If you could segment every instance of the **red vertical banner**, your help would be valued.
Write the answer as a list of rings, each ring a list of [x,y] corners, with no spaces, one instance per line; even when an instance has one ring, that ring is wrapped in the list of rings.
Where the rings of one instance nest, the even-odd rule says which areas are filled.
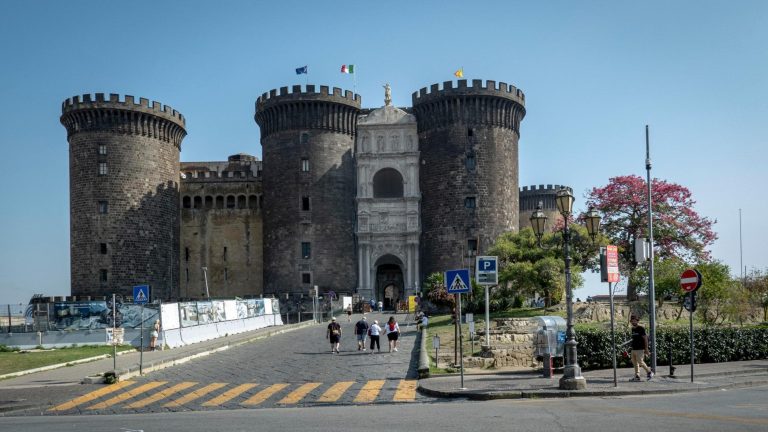
[[[619,266],[618,253],[617,246],[613,245],[607,245],[606,250],[608,281],[610,283],[615,283],[619,281]]]

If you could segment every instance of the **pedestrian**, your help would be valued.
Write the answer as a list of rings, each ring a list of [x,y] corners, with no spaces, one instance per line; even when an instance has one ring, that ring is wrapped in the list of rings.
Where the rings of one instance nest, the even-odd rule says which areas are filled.
[[[389,350],[390,352],[394,350],[396,353],[398,350],[398,341],[400,330],[399,326],[394,317],[395,316],[390,316],[389,320],[385,325],[385,332],[387,336],[389,343]]]
[[[155,351],[156,349],[156,343],[159,336],[159,334],[161,327],[160,321],[161,320],[157,319],[154,324],[150,336],[150,351]]]
[[[421,324],[420,329],[424,329],[428,327],[428,316],[427,314],[423,314],[420,324]]]
[[[641,381],[639,374],[639,368],[642,367],[646,372],[647,380],[651,380],[655,373],[648,367],[644,361],[644,356],[650,354],[647,335],[644,327],[639,325],[639,320],[637,316],[633,314],[630,318],[630,322],[632,327],[631,332],[631,359],[634,369],[635,376],[629,380],[634,382]]]
[[[371,312],[374,312],[376,308],[376,302],[374,298],[371,298],[370,302],[370,306]]]
[[[380,299],[377,304],[378,310],[380,312],[384,311],[383,310],[383,303]]]
[[[374,345],[379,353],[381,351],[380,344],[380,335],[382,330],[379,324],[378,320],[374,320],[373,324],[371,326],[368,331],[368,335],[370,336],[370,344],[371,354],[374,354]]]
[[[352,316],[352,306],[351,304],[346,308],[346,312],[348,319],[348,323],[351,322]]]
[[[358,351],[362,350],[363,351],[367,350],[365,344],[368,333],[369,325],[365,316],[363,316],[355,325],[355,333],[357,337]]]
[[[340,338],[342,334],[342,330],[340,325],[336,321],[336,317],[332,317],[332,319],[327,328],[327,333],[326,338],[329,339],[331,346],[331,353],[339,353]]]

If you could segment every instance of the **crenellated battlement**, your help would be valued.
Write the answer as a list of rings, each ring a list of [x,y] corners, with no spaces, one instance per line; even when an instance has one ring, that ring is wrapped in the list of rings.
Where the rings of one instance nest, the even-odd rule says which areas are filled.
[[[572,188],[564,185],[551,184],[545,185],[538,185],[524,186],[519,189],[519,203],[521,215],[521,226],[527,225],[527,217],[522,217],[524,212],[533,212],[541,202],[543,211],[556,212],[556,195],[559,190],[566,188],[569,192],[573,193]]]
[[[432,84],[429,88],[425,87],[412,94],[412,102],[414,106],[439,98],[450,96],[494,96],[510,99],[524,106],[525,102],[525,97],[524,93],[513,85],[492,80],[485,81],[477,79],[471,81],[471,86],[468,86],[467,80],[458,80],[454,86],[454,81],[444,81],[441,88],[439,84]]]
[[[303,91],[301,85],[293,85],[290,90],[288,86],[281,87],[279,89],[273,89],[268,92],[263,93],[256,101],[256,111],[258,112],[274,104],[278,104],[283,102],[306,101],[318,101],[340,103],[351,105],[359,109],[361,105],[361,98],[359,94],[355,94],[351,91],[335,87],[331,90],[329,86],[319,86],[319,91],[316,90],[317,86],[308,84]]]
[[[94,95],[86,94],[66,99],[62,104],[62,113],[60,120],[67,130],[68,137],[80,132],[103,131],[121,134],[145,136],[172,143],[179,148],[182,140],[186,135],[184,116],[173,108],[155,101],[150,102],[147,98],[139,98],[138,104],[133,96],[126,95],[122,101],[119,94],[110,94],[107,100],[103,92]]]
[[[116,109],[136,111],[147,113],[162,117],[177,123],[181,126],[185,128],[185,118],[181,113],[169,106],[156,101],[151,101],[145,98],[140,98],[137,104],[133,95],[125,95],[122,100],[119,94],[109,94],[109,99],[107,100],[104,93],[95,93],[94,95],[86,94],[69,98],[62,102],[62,114],[81,109]]]
[[[319,93],[314,85],[307,85],[304,91],[301,85],[294,85],[290,92],[288,87],[282,87],[278,90],[274,89],[258,98],[255,105],[256,109],[254,117],[260,128],[262,138],[281,131],[303,129],[318,129],[355,136],[357,116],[360,110],[361,102],[360,96],[346,90],[342,95],[342,89],[335,87],[331,90],[326,86],[319,86]]]
[[[552,193],[554,194],[561,189],[565,188],[573,194],[573,188],[562,185],[553,185],[551,184],[547,185],[538,185],[524,186],[519,189],[520,195],[538,195],[544,193]]]

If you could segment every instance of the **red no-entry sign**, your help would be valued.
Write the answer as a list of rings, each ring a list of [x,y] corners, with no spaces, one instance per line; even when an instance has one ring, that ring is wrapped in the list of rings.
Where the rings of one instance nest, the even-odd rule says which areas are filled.
[[[680,285],[683,290],[687,292],[691,292],[697,290],[701,286],[702,282],[702,277],[699,271],[692,269],[686,269],[682,274],[680,280]]]

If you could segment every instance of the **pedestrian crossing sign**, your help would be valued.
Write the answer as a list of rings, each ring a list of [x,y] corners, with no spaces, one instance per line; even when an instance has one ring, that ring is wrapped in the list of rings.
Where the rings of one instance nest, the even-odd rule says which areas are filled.
[[[141,285],[133,287],[133,295],[134,303],[139,304],[145,304],[149,302],[150,289],[149,285]]]
[[[465,293],[470,291],[470,278],[468,269],[459,269],[457,270],[449,270],[445,272],[446,291],[450,294]]]

